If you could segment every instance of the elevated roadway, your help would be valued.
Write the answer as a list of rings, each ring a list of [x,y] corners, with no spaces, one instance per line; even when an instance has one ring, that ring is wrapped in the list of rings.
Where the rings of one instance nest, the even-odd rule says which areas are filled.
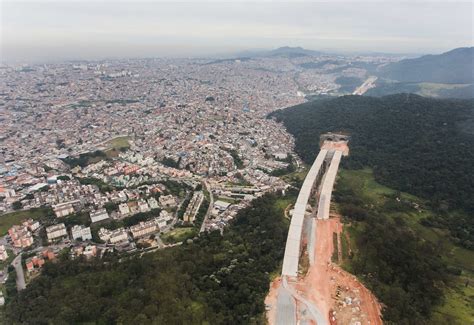
[[[305,218],[307,207],[309,200],[312,196],[316,196],[315,190],[321,185],[317,209],[317,218],[322,219],[328,219],[329,215],[331,196],[337,173],[343,152],[340,150],[333,150],[321,149],[306,177],[304,181],[295,204],[294,210],[289,229],[285,250],[282,271],[282,284],[278,291],[276,309],[277,307],[275,323],[278,325],[290,325],[298,323],[298,315],[297,304],[303,304],[309,313],[310,318],[318,325],[324,325],[328,324],[328,315],[322,314],[316,305],[298,293],[292,284],[292,281],[297,281],[298,277],[299,260],[301,255],[303,235],[303,228],[310,227],[305,231],[309,234],[307,246],[310,265],[314,264],[314,257],[316,225],[316,219],[313,217],[305,223]],[[330,163],[326,172],[325,161]]]

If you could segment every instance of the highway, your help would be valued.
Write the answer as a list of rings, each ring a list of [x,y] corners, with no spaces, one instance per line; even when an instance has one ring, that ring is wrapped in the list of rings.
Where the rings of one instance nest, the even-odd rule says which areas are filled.
[[[208,192],[210,196],[210,201],[207,212],[206,213],[200,229],[200,233],[204,232],[206,228],[206,224],[209,216],[212,210],[214,203],[214,199],[213,195],[212,190],[209,186],[207,182],[207,181],[204,180],[203,183],[205,188]]]
[[[319,187],[321,188],[320,199],[317,206],[318,218],[328,219],[332,190],[342,155],[342,151],[321,149],[305,179],[299,193],[295,206],[289,229],[282,270],[282,283],[277,293],[276,314],[275,324],[280,325],[285,325],[298,324],[300,320],[297,310],[297,302],[305,305],[311,319],[318,325],[324,325],[328,324],[328,315],[323,315],[314,302],[310,301],[298,293],[295,286],[290,281],[298,281],[299,275],[298,273],[299,261],[301,253],[301,243],[304,224],[304,219],[309,217],[307,214],[307,208],[310,197],[316,196]],[[311,237],[308,244],[309,255],[314,257],[315,241],[314,235],[315,227],[315,216],[310,216],[311,226]],[[314,258],[309,258],[310,265],[314,263]],[[325,167],[325,161],[330,165]]]
[[[377,79],[378,78],[374,76],[370,76],[366,81],[353,92],[353,95],[362,95],[370,89],[375,87],[375,84],[374,84]]]
[[[275,324],[280,325],[297,324],[296,303],[289,290],[283,285],[279,287],[278,292],[277,308],[276,313],[276,317]]]

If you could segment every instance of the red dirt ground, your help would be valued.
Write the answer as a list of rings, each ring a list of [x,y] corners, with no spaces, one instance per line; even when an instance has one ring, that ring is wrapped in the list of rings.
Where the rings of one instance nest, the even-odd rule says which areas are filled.
[[[344,156],[347,156],[349,153],[348,141],[331,141],[325,140],[327,141],[324,141],[321,147],[321,149],[334,150],[338,150],[342,151]]]
[[[269,292],[265,299],[265,305],[267,310],[266,313],[266,317],[268,324],[272,325],[275,324],[276,310],[277,298],[278,288],[280,287],[281,283],[281,277],[276,277],[271,283]]]
[[[351,325],[355,324],[368,325],[382,325],[381,314],[381,306],[372,293],[360,283],[356,277],[342,269],[331,261],[333,250],[333,233],[337,233],[339,238],[342,234],[342,225],[338,216],[325,220],[317,220],[315,254],[315,262],[309,269],[306,275],[292,285],[298,292],[302,296],[314,304],[322,314],[326,316],[329,324]],[[267,308],[266,317],[269,325],[275,324],[277,295],[278,289],[281,284],[281,278],[277,277],[271,284],[269,292],[265,300]],[[301,320],[305,319],[310,325],[315,323],[298,313]]]
[[[382,321],[380,315],[381,306],[371,292],[360,283],[357,278],[343,270],[331,261],[332,254],[334,249],[333,244],[333,232],[342,235],[342,225],[337,217],[326,220],[317,220],[316,235],[315,263],[310,268],[304,278],[300,279],[295,286],[300,293],[315,304],[323,315],[328,315],[328,322],[330,312],[335,311],[335,323],[340,324],[370,324],[382,325]]]

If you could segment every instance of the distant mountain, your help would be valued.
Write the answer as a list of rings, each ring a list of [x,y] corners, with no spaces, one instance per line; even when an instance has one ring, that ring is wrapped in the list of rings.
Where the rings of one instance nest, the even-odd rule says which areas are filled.
[[[286,47],[281,47],[270,51],[265,55],[268,56],[273,56],[292,57],[313,56],[317,56],[321,55],[321,52],[305,49],[301,47],[292,47],[284,46]]]
[[[413,59],[407,59],[392,63],[380,68],[378,72],[379,76],[385,78],[402,82],[418,83],[423,82],[451,84],[469,84],[474,83],[474,47],[468,48],[458,48],[439,55],[427,55]]]
[[[322,54],[321,52],[302,48],[303,47],[295,47],[283,46],[285,47],[280,47],[276,49],[270,50],[253,50],[255,51],[250,50],[237,53],[237,57],[285,57],[292,58],[308,56],[318,56]]]

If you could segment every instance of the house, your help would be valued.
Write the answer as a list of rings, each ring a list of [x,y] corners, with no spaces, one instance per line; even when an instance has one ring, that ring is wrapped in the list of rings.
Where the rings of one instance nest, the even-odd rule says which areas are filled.
[[[8,232],[12,240],[12,245],[17,248],[23,248],[30,247],[33,243],[33,237],[31,233],[28,229],[28,228],[22,225],[15,225],[10,228]]]
[[[67,231],[65,226],[63,222],[59,224],[53,225],[46,228],[47,237],[50,242],[57,240],[64,237],[67,237]]]
[[[52,259],[53,261],[56,257],[56,253],[52,250],[50,249],[46,249],[42,251],[42,254],[43,258],[46,258],[51,261]]]
[[[95,245],[89,245],[85,246],[78,246],[74,247],[72,251],[74,255],[78,256],[83,255],[87,258],[89,258],[97,256],[97,246]]]
[[[127,203],[129,207],[130,211],[131,214],[135,214],[135,213],[139,212],[138,206],[138,202],[136,201],[131,201],[127,202]]]
[[[30,273],[36,270],[41,268],[44,264],[45,262],[44,258],[36,256],[32,256],[34,257],[29,258],[25,261],[26,267],[28,272]]]
[[[95,245],[90,245],[86,246],[82,254],[87,258],[96,257],[97,255],[97,246]]]
[[[39,230],[40,225],[39,221],[36,221],[30,218],[24,221],[23,221],[22,225],[28,228],[31,232],[35,232],[38,228]]]
[[[109,218],[109,216],[105,208],[95,211],[90,213],[90,217],[93,224],[94,223],[105,220]]]

